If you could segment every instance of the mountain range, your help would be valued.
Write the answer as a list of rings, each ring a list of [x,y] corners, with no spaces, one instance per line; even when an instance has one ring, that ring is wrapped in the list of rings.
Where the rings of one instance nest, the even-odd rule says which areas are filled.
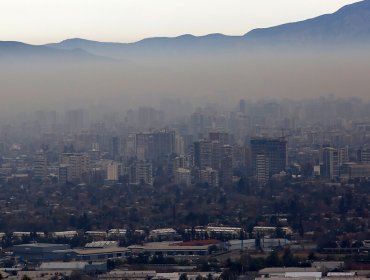
[[[163,37],[149,38],[133,43],[117,43],[92,41],[78,38],[65,40],[59,43],[55,43],[38,46],[15,42],[0,41],[0,58],[34,58],[83,60],[104,59],[102,58],[126,59],[156,55],[160,56],[190,54],[196,54],[200,55],[224,51],[231,52],[277,48],[282,49],[310,49],[314,48],[325,49],[356,46],[360,47],[370,45],[370,0],[366,0],[345,6],[333,14],[329,14],[298,22],[285,24],[268,28],[255,29],[241,36],[229,36],[221,34],[211,34],[204,36],[194,36],[188,34],[172,38]]]

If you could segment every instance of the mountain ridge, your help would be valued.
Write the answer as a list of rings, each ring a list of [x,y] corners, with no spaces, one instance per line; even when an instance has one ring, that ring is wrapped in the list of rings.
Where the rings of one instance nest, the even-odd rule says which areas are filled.
[[[43,45],[34,45],[16,41],[0,41],[0,59],[3,60],[19,61],[30,60],[42,60],[77,61],[97,61],[112,60],[111,58],[107,58],[93,54],[81,48],[65,49],[61,49],[51,48],[47,46]]]
[[[80,56],[86,58],[99,58],[103,57],[117,59],[124,59],[132,57],[158,56],[196,54],[200,55],[217,53],[225,51],[230,53],[278,47],[282,49],[317,48],[339,48],[343,46],[360,46],[370,43],[370,0],[364,0],[343,7],[331,14],[325,14],[309,19],[266,28],[258,28],[239,36],[230,36],[219,33],[215,33],[198,36],[187,34],[174,37],[150,37],[131,43],[109,42],[102,42],[80,38],[74,38],[66,39],[60,42],[41,45],[32,45],[26,44],[20,45],[10,41],[0,41],[0,57],[7,53],[14,56],[21,55],[25,56],[28,50],[30,56],[35,53],[42,56]],[[13,49],[8,47],[13,44]],[[20,49],[25,49],[23,54]],[[65,51],[59,53],[55,51]]]

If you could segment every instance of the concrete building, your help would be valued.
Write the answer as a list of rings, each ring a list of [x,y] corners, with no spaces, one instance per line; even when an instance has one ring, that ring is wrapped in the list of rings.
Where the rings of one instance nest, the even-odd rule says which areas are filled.
[[[28,244],[16,245],[13,248],[14,255],[19,258],[23,260],[30,261],[55,260],[62,260],[69,253],[70,246],[66,244],[57,244],[37,243],[32,244]]]
[[[106,247],[104,248],[94,248],[78,249],[74,249],[73,251],[75,255],[75,259],[77,260],[84,261],[98,261],[112,259],[118,259],[126,257],[130,255],[130,251],[126,248],[122,247]]]
[[[224,185],[228,185],[232,184],[233,178],[233,147],[230,145],[223,145],[221,148],[221,159],[220,180],[220,184],[226,186]]]
[[[213,166],[212,165],[212,143],[208,140],[201,140],[193,143],[193,165],[198,168],[202,169]]]
[[[339,153],[337,149],[330,147],[326,147],[322,149],[322,161],[321,174],[323,178],[332,180],[338,178],[340,174],[339,173]]]
[[[125,229],[120,229],[116,228],[118,229],[110,229],[108,232],[108,238],[114,239],[118,239],[123,237],[126,236],[127,232],[127,230]]]
[[[68,110],[65,115],[65,120],[66,130],[69,132],[76,132],[82,129],[86,120],[86,113],[81,109],[76,109],[74,110]]]
[[[258,156],[263,155],[268,161],[268,165],[269,177],[275,174],[278,174],[286,168],[287,164],[287,141],[282,138],[252,138],[250,142],[251,148],[251,158],[252,166],[255,176],[257,172],[257,162]]]
[[[357,156],[358,154],[358,161],[362,163],[370,163],[370,148],[366,147],[364,147],[359,150],[358,151]]]
[[[151,133],[150,137],[149,148],[149,158],[147,159],[156,160],[161,158],[161,157],[176,153],[176,135],[175,131],[167,129],[162,130]]]
[[[102,273],[107,271],[107,263],[105,262],[86,262],[75,261],[71,262],[44,262],[40,265],[39,270],[44,271],[80,271],[87,272],[87,273],[91,272],[95,273],[98,272]]]
[[[78,232],[76,231],[62,231],[60,232],[54,232],[51,234],[53,238],[63,238],[72,239],[78,236]]]
[[[111,161],[107,166],[107,179],[108,181],[112,181],[116,182],[119,181],[120,176],[122,176],[122,164],[117,162]]]
[[[156,240],[160,239],[161,240],[172,240],[178,235],[176,230],[172,228],[165,228],[161,229],[155,229],[150,231],[149,238],[152,238]]]
[[[264,155],[262,154],[256,156],[256,169],[255,173],[257,182],[262,185],[265,185],[269,180],[269,173],[270,175],[269,168],[269,162],[268,158]]]
[[[177,168],[179,169],[175,170],[175,183],[178,184],[190,185],[191,183],[191,173],[190,169],[181,168]]]
[[[121,155],[121,140],[119,137],[115,136],[113,136],[110,140],[109,146],[110,154],[110,158],[114,160],[119,160]]]
[[[175,138],[176,144],[175,142],[176,149],[175,147],[176,153],[177,155],[181,156],[185,154],[185,145],[184,140],[180,135],[176,135],[176,140]]]
[[[69,177],[71,173],[71,165],[67,164],[60,164],[58,170],[58,180],[59,184],[65,184],[71,180],[71,178]]]
[[[203,256],[211,254],[210,247],[215,245],[219,247],[221,243],[219,240],[217,243],[211,242],[207,242],[211,240],[200,240],[198,241],[182,242],[174,243],[173,241],[163,242],[159,242],[147,243],[143,245],[133,245],[128,247],[132,254],[137,254],[142,253],[147,254],[151,256],[159,255],[163,255],[164,257],[171,256],[179,256],[186,257]]]
[[[297,267],[283,267],[285,268],[279,267],[275,268],[266,268],[259,271],[258,274],[260,278],[255,278],[257,279],[272,278],[276,279],[285,278],[309,279],[320,279],[322,276],[322,272],[317,271],[317,270],[318,269],[309,267],[305,268]]]
[[[218,141],[222,146],[225,145],[229,145],[229,134],[225,132],[209,132],[209,139],[211,142],[214,141]]]
[[[106,240],[107,236],[107,232],[105,231],[86,231],[85,234],[88,238],[89,237],[93,239],[91,240],[98,241]]]
[[[225,237],[232,238],[239,238],[242,231],[242,228],[233,227],[213,226],[208,226],[202,227],[204,226],[197,226],[199,227],[185,229],[186,234],[187,233],[192,233],[193,231],[202,238],[203,238],[207,235],[212,238],[219,238],[221,235]]]
[[[277,227],[263,226],[256,226],[253,228],[253,232],[252,232],[254,236],[268,236],[276,234],[278,228]],[[280,230],[286,235],[290,235],[294,233],[290,227],[281,227]]]
[[[66,153],[61,155],[60,164],[64,167],[69,167],[65,169],[66,173],[67,181],[70,182],[79,182],[83,180],[83,176],[87,174],[89,172],[90,168],[90,163],[89,158],[87,154],[77,153]]]
[[[35,177],[40,179],[44,179],[47,174],[47,159],[44,153],[39,153],[35,155],[33,170],[34,171],[34,175]]]
[[[348,177],[348,179],[365,178],[370,178],[370,164],[366,164],[360,163],[361,164],[355,163],[347,163],[343,165],[342,170],[343,175]],[[342,173],[341,176],[342,178]]]
[[[203,183],[208,183],[210,186],[215,187],[219,187],[219,172],[209,167],[202,170],[200,170],[200,182]]]
[[[139,184],[147,184],[152,185],[153,183],[153,175],[152,164],[149,162],[141,161],[137,161],[130,166],[129,176],[130,184],[138,185]]]

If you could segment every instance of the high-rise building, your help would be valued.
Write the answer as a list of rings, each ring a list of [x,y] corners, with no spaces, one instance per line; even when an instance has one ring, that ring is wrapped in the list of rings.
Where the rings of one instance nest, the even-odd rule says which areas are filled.
[[[206,168],[201,170],[200,171],[200,182],[202,183],[206,183],[213,187],[219,187],[219,172],[209,167]]]
[[[156,160],[163,156],[174,154],[176,151],[176,136],[175,131],[171,130],[164,129],[164,130],[157,131],[153,133],[151,133],[149,141],[149,159]]]
[[[110,145],[110,158],[114,160],[118,160],[120,157],[120,138],[116,136],[114,136],[111,138]]]
[[[252,138],[250,142],[251,147],[251,161],[254,174],[256,175],[257,171],[257,160],[258,156],[263,155],[268,162],[269,177],[275,174],[279,173],[285,169],[287,165],[287,141],[282,138]]]
[[[42,179],[46,176],[47,160],[46,156],[42,153],[38,153],[35,157],[33,171],[34,169],[34,176],[37,178]]]
[[[149,158],[149,143],[151,136],[151,134],[149,133],[137,133],[136,136],[136,142],[135,140],[136,148],[136,156],[138,160],[143,161],[144,161]]]
[[[256,158],[256,179],[259,184],[264,185],[268,182],[269,178],[269,173],[270,175],[269,168],[269,162],[268,158],[264,155],[263,154],[259,154]]]
[[[83,180],[83,176],[87,174],[89,172],[90,168],[90,162],[89,157],[87,154],[79,153],[67,153],[61,155],[60,163],[65,166],[69,166],[70,167],[66,169],[67,171],[67,181],[72,182],[78,182]]]
[[[185,154],[185,146],[183,138],[179,135],[176,135],[176,137],[175,142],[176,140],[175,146],[176,154],[180,156]]]
[[[222,145],[228,145],[229,143],[229,134],[225,132],[209,132],[209,140],[212,141],[217,141]]]
[[[242,167],[246,168],[245,167],[249,168],[250,166],[250,161],[249,148],[245,147],[247,146],[238,145],[234,145],[233,148],[233,168]]]
[[[240,112],[244,114],[246,113],[246,103],[244,99],[241,99],[239,102],[239,112]]]
[[[122,174],[122,164],[117,162],[111,161],[107,166],[107,180],[110,181],[119,181],[119,179]]]
[[[345,164],[349,162],[349,149],[347,145],[346,147],[345,147],[338,149],[339,164],[339,168],[340,167]]]
[[[173,166],[174,170],[178,169],[179,168],[185,168],[187,169],[191,167],[191,157],[189,156],[182,156],[184,155],[176,157],[173,161]]]
[[[364,163],[370,163],[370,148],[365,147],[358,150],[358,161]]]
[[[91,148],[88,153],[89,155],[90,160],[93,162],[100,160],[101,154],[99,143],[95,142],[93,144],[92,142]]]
[[[141,107],[138,109],[137,118],[137,126],[139,127],[146,128],[157,127],[164,123],[164,112],[150,107]]]
[[[127,140],[126,145],[126,154],[131,155],[133,149],[135,149],[135,154],[138,160],[144,161],[147,160],[157,160],[164,156],[176,153],[176,136],[175,131],[171,130],[162,130],[151,133],[146,132],[142,133],[130,134]]]
[[[210,167],[212,167],[212,169],[219,170],[221,170],[222,152],[222,146],[220,142],[218,141],[212,141],[211,144],[211,163]]]
[[[140,161],[135,161],[130,167],[129,176],[130,184],[138,185],[141,184],[147,184],[152,185],[153,183],[153,172],[152,165],[150,162]]]
[[[174,173],[175,183],[178,184],[190,185],[191,183],[191,171],[188,169],[182,168],[178,168]]]
[[[321,173],[322,177],[327,179],[331,179],[331,180],[339,177],[339,166],[340,168],[339,161],[339,153],[337,149],[330,147],[326,147],[322,149],[322,162]]]
[[[230,145],[223,145],[221,148],[221,163],[220,176],[220,180],[222,185],[229,185],[232,183],[233,175],[233,147]]]
[[[66,113],[65,118],[65,122],[67,129],[67,131],[71,132],[75,132],[80,130],[83,128],[85,120],[84,121],[84,116],[85,112],[83,110],[79,109],[77,110],[68,110]]]
[[[128,158],[134,158],[136,155],[136,135],[133,133],[131,133],[127,136],[125,144],[124,156]]]
[[[193,156],[194,166],[200,169],[203,169],[207,167],[211,167],[212,163],[212,143],[208,140],[199,140],[201,141],[194,142],[193,152]]]
[[[71,165],[67,164],[60,164],[58,170],[58,180],[59,184],[66,184],[66,183],[71,181],[70,175],[71,173],[70,168],[71,170]]]

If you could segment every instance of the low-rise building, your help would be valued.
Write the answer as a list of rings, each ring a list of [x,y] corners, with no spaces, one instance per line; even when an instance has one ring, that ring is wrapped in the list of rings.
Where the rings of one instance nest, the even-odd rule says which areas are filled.
[[[77,271],[90,272],[94,272],[94,273],[98,272],[102,273],[107,271],[107,263],[105,262],[79,262],[74,261],[72,262],[45,262],[40,265],[39,270],[44,271]]]
[[[172,239],[177,235],[177,231],[175,229],[171,228],[165,228],[161,229],[155,229],[150,231],[149,238],[152,238],[156,240],[167,240]]]
[[[37,243],[30,244],[15,245],[13,248],[14,255],[19,258],[23,260],[30,261],[57,260],[64,259],[70,252],[70,246],[66,244],[59,244]]]
[[[65,238],[70,239],[74,238],[78,236],[78,232],[76,231],[62,231],[60,232],[54,232],[52,233],[52,237],[57,238]]]

